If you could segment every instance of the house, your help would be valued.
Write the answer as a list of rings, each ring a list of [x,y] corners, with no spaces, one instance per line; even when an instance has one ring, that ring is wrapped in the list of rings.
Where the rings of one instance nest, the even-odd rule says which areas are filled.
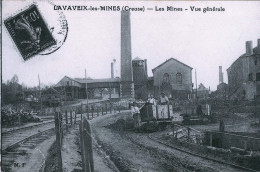
[[[230,99],[247,100],[253,100],[260,97],[260,39],[258,39],[258,41],[257,48],[256,46],[253,50],[253,46],[252,41],[247,41],[246,44],[246,53],[242,55],[235,61],[232,64],[227,70],[228,78],[228,84],[229,88],[228,90]]]
[[[193,87],[192,80],[192,70],[193,68],[181,62],[174,58],[170,58],[152,70],[153,74],[154,85],[155,89],[157,89],[156,93],[158,96],[159,92],[164,92],[168,97],[185,99],[189,96],[188,95],[192,90],[192,85]]]

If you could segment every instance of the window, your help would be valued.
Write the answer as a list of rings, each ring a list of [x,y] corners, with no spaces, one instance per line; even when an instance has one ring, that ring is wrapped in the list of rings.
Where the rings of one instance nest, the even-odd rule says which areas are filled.
[[[260,72],[259,72],[257,73],[256,74],[256,81],[260,81]]]
[[[163,83],[169,83],[169,74],[167,73],[166,72],[163,76]]]
[[[67,86],[69,86],[69,81],[67,81]]]
[[[182,74],[181,73],[177,73],[176,76],[176,83],[178,84],[182,84]]]
[[[249,81],[253,81],[253,74],[251,73],[249,74],[248,75],[248,79]]]

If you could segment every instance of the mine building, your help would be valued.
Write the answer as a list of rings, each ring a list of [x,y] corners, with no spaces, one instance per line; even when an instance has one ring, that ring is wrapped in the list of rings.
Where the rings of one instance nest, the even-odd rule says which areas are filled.
[[[188,94],[192,91],[192,85],[193,87],[192,80],[192,70],[193,68],[181,62],[174,58],[170,58],[152,70],[153,74],[155,94],[158,95],[159,92],[164,92],[168,97],[178,99],[186,99],[188,98]]]
[[[205,87],[202,83],[200,83],[197,89],[198,90],[193,90],[196,91],[197,99],[204,99],[204,100],[208,98],[209,97],[210,89]]]
[[[237,60],[233,62],[231,66],[227,69],[229,91],[228,89],[230,99],[247,100],[253,100],[257,98],[258,100],[260,97],[260,39],[258,39],[257,42],[257,47],[253,48],[253,45],[252,41],[247,41],[246,44],[246,50],[245,54],[241,55]]]
[[[63,78],[55,85],[55,89],[59,91],[64,90],[67,99],[79,99],[86,98],[87,94],[89,98],[95,98],[99,93],[99,97],[104,97],[103,93],[107,92],[110,98],[113,93],[117,95],[118,98],[127,98],[146,99],[151,94],[158,98],[161,92],[165,92],[168,97],[187,99],[189,94],[192,90],[192,68],[189,66],[173,58],[167,60],[152,70],[153,74],[153,77],[148,77],[147,66],[147,60],[137,57],[132,60],[131,39],[130,12],[122,11],[121,14],[121,55],[120,53],[121,59],[120,66],[121,64],[120,78],[114,78],[114,62],[111,63],[111,78],[101,79],[89,79],[71,78],[67,76]]]
[[[213,94],[212,92],[213,97],[221,100],[225,100],[228,99],[228,93],[229,87],[228,89],[228,84],[225,83],[224,80],[222,69],[222,66],[219,66],[219,84],[217,85],[217,89]]]
[[[133,79],[135,92],[135,98],[138,99],[143,99],[147,98],[148,94],[148,88],[147,81],[148,83],[147,65],[147,61],[145,58],[144,60],[138,57],[136,57],[136,58],[132,60],[133,75]]]

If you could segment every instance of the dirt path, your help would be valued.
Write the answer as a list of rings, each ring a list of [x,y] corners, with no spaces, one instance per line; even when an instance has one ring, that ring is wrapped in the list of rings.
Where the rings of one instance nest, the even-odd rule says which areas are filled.
[[[62,152],[63,170],[65,172],[71,172],[76,170],[81,170],[82,168],[82,164],[80,151],[79,129],[77,124],[76,126],[71,129],[66,134],[64,137],[63,142]],[[113,167],[115,167],[112,162],[110,162],[105,153],[100,150],[98,145],[95,140],[94,142],[93,140],[93,150],[94,166],[95,172],[117,172],[117,170]]]
[[[196,157],[193,157],[185,153],[175,150],[169,148],[160,144],[149,139],[147,134],[136,133],[129,131],[118,131],[110,129],[107,126],[116,122],[118,119],[131,120],[131,115],[129,112],[115,115],[108,115],[101,118],[92,119],[91,123],[93,132],[98,142],[110,157],[110,158],[116,165],[120,171],[163,171],[196,171],[215,172],[219,171],[228,172],[237,171],[239,170],[219,164]]]

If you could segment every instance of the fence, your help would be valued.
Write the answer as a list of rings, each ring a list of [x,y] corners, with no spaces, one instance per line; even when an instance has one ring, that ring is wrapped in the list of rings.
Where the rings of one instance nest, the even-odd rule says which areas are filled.
[[[93,157],[92,142],[91,131],[90,126],[86,118],[84,116],[82,120],[81,119],[79,130],[80,128],[80,144],[81,150],[82,162],[82,166],[83,172],[94,172],[94,162]]]
[[[203,133],[199,131],[189,127],[182,126],[177,124],[173,124],[173,134],[174,138],[182,141],[186,141],[192,143],[198,144],[202,144],[203,137]]]
[[[72,125],[76,124],[77,114],[72,110],[68,111],[66,110],[63,114],[60,110],[60,108],[56,108],[54,109],[55,117],[55,122],[56,140],[56,145],[58,160],[58,167],[57,171],[60,172],[62,172],[62,157],[61,155],[62,141],[64,134],[64,130],[68,131],[69,127],[70,126],[74,126]],[[74,118],[73,116],[74,113]],[[65,120],[64,118],[65,116]],[[74,119],[74,123],[73,121]]]
[[[117,111],[125,110],[129,109],[129,102],[123,100],[118,102],[107,101],[90,103],[87,105],[88,104],[84,104],[69,106],[69,105],[61,107],[60,108],[61,111],[64,112],[67,110],[69,111],[71,110],[78,114],[82,113],[86,113],[92,115],[92,113],[96,115],[103,114],[111,113]],[[55,109],[57,108],[51,107],[49,108],[45,108],[45,110],[44,110],[46,115],[52,115],[55,113]]]
[[[96,117],[110,113],[121,112],[119,111],[129,109],[129,105],[128,102],[112,102],[108,103],[94,103],[87,105],[83,104],[76,106],[70,106],[54,108],[51,108],[46,111],[54,113],[55,121],[56,140],[56,144],[58,160],[58,169],[55,171],[62,172],[62,158],[61,154],[62,142],[63,134],[65,130],[68,131],[70,127],[77,123],[77,118],[81,117],[80,118],[80,139],[82,156],[83,168],[84,172],[94,172],[94,166],[92,148],[92,142],[90,126],[87,119],[92,119]]]

